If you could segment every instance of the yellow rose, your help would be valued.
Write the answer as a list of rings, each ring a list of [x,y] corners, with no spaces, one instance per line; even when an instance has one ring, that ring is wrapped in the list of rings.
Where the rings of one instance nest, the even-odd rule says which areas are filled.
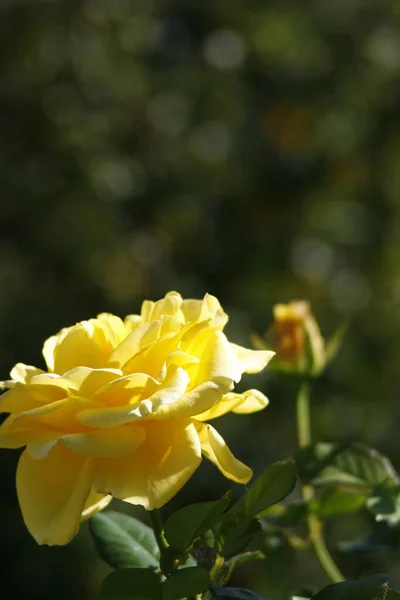
[[[48,371],[18,363],[11,372],[11,380],[2,384],[9,389],[0,399],[0,411],[11,413],[0,427],[0,447],[9,448],[26,447],[21,456],[17,471],[17,491],[24,519],[29,530],[40,544],[66,544],[76,534],[80,520],[105,507],[113,496],[150,510],[161,507],[176,494],[199,466],[202,454],[214,463],[225,476],[237,482],[246,483],[253,474],[248,467],[235,458],[218,432],[206,421],[229,412],[248,413],[262,409],[268,402],[267,397],[254,389],[239,395],[231,391],[244,373],[257,373],[266,366],[274,352],[248,350],[229,342],[222,330],[228,319],[216,298],[207,294],[203,300],[183,300],[178,293],[172,292],[157,302],[144,301],[140,315],[128,315],[124,321],[112,314],[104,314],[62,330],[44,343],[43,352]]]

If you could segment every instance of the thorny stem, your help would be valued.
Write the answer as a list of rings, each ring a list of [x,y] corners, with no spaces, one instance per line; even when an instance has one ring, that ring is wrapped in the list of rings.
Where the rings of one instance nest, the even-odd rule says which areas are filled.
[[[325,543],[323,532],[322,525],[318,518],[315,514],[309,513],[307,520],[310,538],[313,547],[322,567],[333,582],[340,582],[345,579],[335,563]],[[300,449],[311,444],[310,394],[310,382],[303,382],[298,392],[296,405],[298,442]],[[304,501],[308,503],[314,498],[314,488],[310,485],[302,485],[302,496]]]

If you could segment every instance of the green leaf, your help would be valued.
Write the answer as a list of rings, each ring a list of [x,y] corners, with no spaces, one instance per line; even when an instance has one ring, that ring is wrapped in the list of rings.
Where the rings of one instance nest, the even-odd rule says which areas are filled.
[[[223,556],[228,557],[243,552],[243,551],[255,535],[261,531],[261,526],[259,521],[255,518],[251,518],[240,523],[226,531],[221,536],[220,546]]]
[[[330,585],[327,586],[314,595],[311,600],[372,600],[376,598],[384,599],[388,589],[388,579],[386,575],[374,575],[376,576],[356,581],[348,581]]]
[[[113,511],[108,511],[95,514],[89,521],[89,527],[97,549],[103,560],[113,567],[118,568],[141,567],[148,567],[159,568],[159,549],[152,529],[140,521],[127,515]]]
[[[161,600],[161,595],[162,585],[159,576],[149,569],[144,569],[131,568],[117,570],[109,574],[102,583],[100,595],[98,600],[118,600],[128,598],[132,600]]]
[[[344,541],[338,543],[338,549],[344,553],[364,553],[377,552],[382,553],[397,550],[399,549],[399,538],[397,529],[388,527],[386,523],[378,523],[374,528],[374,529],[356,539]]]
[[[344,451],[335,457],[333,463],[325,468],[314,481],[314,485],[335,484],[364,486],[368,487],[375,486],[390,482],[397,482],[397,475],[390,461],[376,450],[355,443],[352,447]]]
[[[300,475],[304,481],[313,480],[314,485],[333,485],[369,488],[384,484],[398,484],[398,477],[389,459],[374,449],[358,444],[353,444],[349,447],[342,447],[329,444],[317,444],[298,453],[296,462]]]
[[[317,514],[320,519],[328,519],[333,517],[358,511],[366,505],[366,495],[361,493],[344,490],[327,488],[322,492],[321,497],[315,500],[312,505],[311,509]]]
[[[218,598],[226,598],[236,600],[266,600],[266,599],[247,589],[242,588],[230,587],[224,587],[213,584],[209,587],[212,595]]]
[[[258,515],[259,518],[267,525],[283,528],[289,528],[296,527],[304,522],[308,513],[308,505],[302,501],[298,501],[284,505],[280,504],[278,505],[274,505]]]
[[[298,450],[295,455],[295,459],[297,471],[300,478],[304,483],[308,483],[312,480],[327,466],[333,463],[334,459],[348,448],[348,444],[336,445],[328,443],[319,443]]]
[[[400,520],[400,495],[398,486],[393,487],[380,485],[375,487],[370,498],[368,499],[367,504],[369,510],[375,517],[378,522],[385,522],[391,526],[395,526],[399,524]]]
[[[280,501],[284,498],[293,490],[297,479],[293,461],[288,460],[275,463],[266,469],[255,481],[238,501],[224,516],[222,520],[224,524],[237,523],[241,521],[250,519],[261,513],[270,506]]]
[[[162,600],[175,600],[203,593],[208,587],[210,582],[209,573],[204,569],[200,567],[188,567],[188,568],[176,571],[169,576],[162,584]]]
[[[255,518],[272,505],[280,501],[292,491],[296,482],[296,475],[293,462],[289,460],[276,463],[272,465],[264,471],[231,509],[222,517],[221,530],[221,543],[223,554],[228,556],[243,550],[260,527]]]
[[[198,503],[181,508],[171,515],[166,522],[164,530],[166,538],[170,545],[177,550],[183,551],[189,548],[196,539],[219,522],[221,516],[229,506],[231,499],[231,494],[227,492],[220,500],[213,502]]]

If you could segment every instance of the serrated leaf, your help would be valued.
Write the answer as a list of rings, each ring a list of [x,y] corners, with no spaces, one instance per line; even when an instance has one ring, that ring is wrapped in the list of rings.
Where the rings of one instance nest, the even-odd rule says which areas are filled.
[[[140,521],[130,516],[113,511],[109,511],[95,514],[89,521],[89,528],[97,549],[103,560],[113,567],[118,568],[143,567],[150,567],[157,568],[159,564],[159,549],[152,529]]]
[[[209,573],[204,569],[200,567],[188,567],[188,568],[174,572],[162,583],[162,600],[177,600],[203,593],[208,587],[210,582]]]
[[[230,493],[223,496],[220,500],[213,502],[204,502],[186,506],[178,510],[169,517],[165,524],[165,536],[170,545],[177,550],[183,551],[189,548],[196,539],[219,522],[221,516],[229,506],[231,499]]]
[[[348,581],[330,585],[325,587],[312,597],[311,600],[373,600],[377,598],[383,600],[388,589],[388,579],[386,575],[376,575],[372,577],[356,581]]]
[[[159,576],[149,569],[130,568],[117,570],[109,574],[102,583],[100,595],[98,600],[102,600],[115,598],[118,599],[128,597],[132,599],[153,600],[161,600],[161,592],[162,586]]]
[[[394,484],[398,483],[398,477],[389,459],[374,449],[355,443],[350,446],[335,446],[331,444],[316,444],[297,453],[296,464],[301,477],[306,482],[312,479],[314,485],[334,485],[369,488],[388,483]]]
[[[355,443],[352,447],[338,454],[331,465],[326,466],[314,481],[315,485],[331,484],[354,485],[371,487],[390,482],[397,482],[398,477],[389,459],[374,449],[359,445]]]
[[[224,587],[213,584],[210,586],[210,590],[212,593],[212,595],[218,598],[226,598],[234,600],[266,600],[266,599],[247,589],[242,588],[230,587]]]

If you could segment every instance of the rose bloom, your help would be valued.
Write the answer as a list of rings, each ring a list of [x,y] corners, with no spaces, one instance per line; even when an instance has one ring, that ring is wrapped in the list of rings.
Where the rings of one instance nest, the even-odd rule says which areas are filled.
[[[325,344],[320,332],[319,326],[311,310],[310,304],[306,301],[293,301],[287,304],[276,304],[273,308],[274,321],[273,330],[278,361],[300,372],[304,372],[308,370],[318,372],[323,368],[325,361]],[[306,355],[309,352],[311,356]]]
[[[172,498],[188,480],[200,464],[202,455],[211,460],[226,477],[240,483],[246,483],[252,475],[251,469],[235,458],[218,432],[206,422],[227,412],[250,413],[264,408],[269,400],[256,389],[241,394],[233,393],[234,383],[239,381],[243,373],[255,373],[266,367],[274,352],[249,350],[229,342],[222,330],[228,319],[215,296],[206,295],[203,300],[183,300],[177,292],[171,292],[158,302],[144,301],[140,315],[128,315],[123,322],[117,315],[105,314],[64,329],[44,342],[43,353],[48,371],[19,363],[11,370],[11,380],[2,383],[9,389],[0,399],[0,411],[10,413],[0,428],[0,447],[9,448],[25,447],[19,461],[16,477],[18,497],[27,528],[39,544],[60,545],[68,543],[77,532],[80,521],[106,506],[113,497],[151,509],[159,508]]]

